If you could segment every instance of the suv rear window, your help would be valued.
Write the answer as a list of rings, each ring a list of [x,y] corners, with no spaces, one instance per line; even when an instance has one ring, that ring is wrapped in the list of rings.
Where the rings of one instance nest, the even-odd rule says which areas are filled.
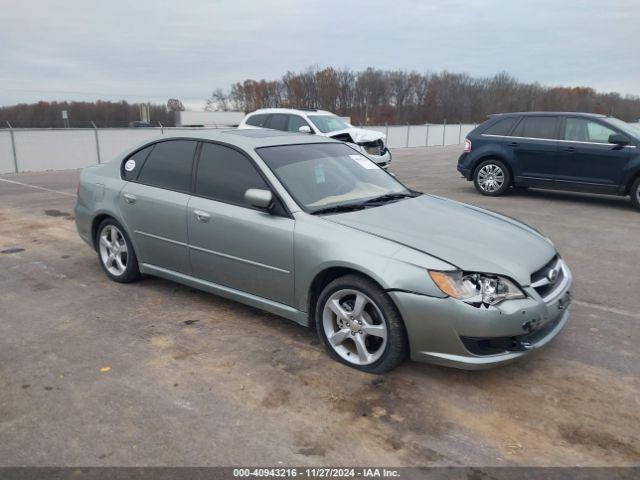
[[[510,117],[501,119],[494,123],[485,130],[482,134],[493,135],[498,135],[502,136],[506,135],[510,131],[512,127],[517,121],[518,117]]]
[[[198,142],[189,140],[173,140],[169,141],[163,141],[156,144],[146,160],[138,177],[138,182],[149,185],[176,191],[188,192],[190,188],[192,165],[195,149]]]
[[[276,130],[287,131],[288,127],[289,115],[285,114],[272,114],[268,124],[268,128],[274,129]]]
[[[257,114],[250,116],[245,122],[247,125],[260,127],[264,127],[268,116],[268,114]]]
[[[531,116],[529,117],[525,117],[518,125],[512,134],[512,136],[521,137],[543,139],[556,139],[556,126],[558,117],[550,116]]]

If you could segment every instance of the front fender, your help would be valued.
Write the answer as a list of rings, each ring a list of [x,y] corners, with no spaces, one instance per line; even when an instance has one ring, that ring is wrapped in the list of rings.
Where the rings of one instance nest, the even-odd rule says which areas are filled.
[[[304,213],[296,214],[295,240],[295,287],[296,309],[306,312],[308,308],[309,294],[315,278],[327,269],[339,267],[355,271],[367,276],[377,282],[384,290],[391,291],[396,290],[409,291],[431,296],[444,296],[432,281],[426,269],[451,270],[454,266],[418,251],[385,239]]]

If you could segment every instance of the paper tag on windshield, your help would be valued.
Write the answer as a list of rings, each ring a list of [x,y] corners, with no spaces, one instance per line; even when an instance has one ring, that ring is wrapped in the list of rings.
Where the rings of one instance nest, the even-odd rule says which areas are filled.
[[[363,156],[361,155],[356,154],[354,155],[348,155],[361,166],[366,169],[375,169],[379,168],[375,163],[369,160]]]

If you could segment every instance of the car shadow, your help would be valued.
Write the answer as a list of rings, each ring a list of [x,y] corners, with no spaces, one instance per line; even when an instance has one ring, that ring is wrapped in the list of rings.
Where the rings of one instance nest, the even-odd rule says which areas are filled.
[[[568,191],[529,188],[525,189],[511,189],[507,195],[514,197],[520,197],[537,198],[551,200],[568,203],[575,203],[587,205],[594,205],[603,206],[625,210],[634,210],[634,209],[628,197],[587,193]]]

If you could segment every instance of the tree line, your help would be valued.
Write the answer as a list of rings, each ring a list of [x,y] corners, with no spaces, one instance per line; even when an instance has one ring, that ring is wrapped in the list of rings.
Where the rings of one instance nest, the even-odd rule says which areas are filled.
[[[168,106],[164,105],[143,105],[124,101],[116,102],[107,101],[85,102],[49,102],[43,101],[32,104],[21,104],[10,106],[0,107],[0,128],[4,128],[10,125],[15,128],[61,128],[65,125],[62,116],[62,111],[66,110],[70,127],[89,128],[94,124],[98,127],[127,127],[131,121],[139,121],[141,117],[141,106],[148,107],[150,121],[153,125],[174,126],[174,110],[185,109],[178,100],[171,99]]]
[[[217,88],[206,102],[205,110],[238,110],[247,112],[266,107],[289,107],[325,109],[351,118],[354,124],[413,124],[450,122],[479,123],[492,113],[539,110],[546,111],[575,111],[601,113],[634,122],[640,120],[640,97],[612,92],[608,93],[598,92],[589,87],[553,87],[521,82],[504,72],[490,77],[472,77],[466,74],[446,72],[424,73],[368,68],[361,71],[342,69],[312,67],[298,73],[289,71],[277,80],[246,80],[233,84],[227,92]],[[64,126],[61,111],[67,110],[70,127],[127,127],[131,121],[141,120],[141,103],[99,101],[93,102],[41,102],[0,107],[0,129],[9,125],[18,128],[60,128]],[[149,119],[153,125],[175,126],[175,111],[185,110],[179,99],[170,99],[166,104],[145,104],[149,111]]]
[[[337,69],[330,68],[309,68],[303,72],[288,72],[277,80],[246,80],[233,84],[228,91],[217,89],[207,101],[207,110],[238,110],[249,112],[259,108],[280,107],[318,108],[349,116],[354,124],[440,123],[444,121],[468,123],[481,122],[491,113],[522,111],[576,111],[598,113],[615,116],[627,121],[637,121],[640,117],[640,97],[615,93],[602,93],[588,87],[553,87],[521,82],[505,72],[489,77],[476,78],[463,73],[440,72],[436,73],[423,73],[370,68],[360,71],[353,71],[347,68]]]

